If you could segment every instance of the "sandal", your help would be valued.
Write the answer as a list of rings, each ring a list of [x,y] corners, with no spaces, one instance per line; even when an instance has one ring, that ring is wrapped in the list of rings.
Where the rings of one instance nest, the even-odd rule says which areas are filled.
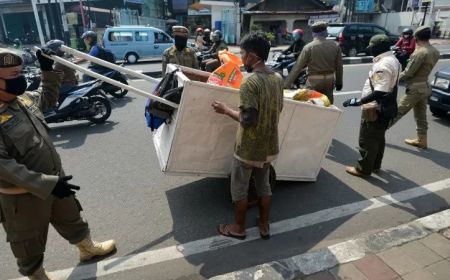
[[[260,236],[263,240],[266,240],[270,239],[271,235],[270,234],[270,223],[268,224],[267,231],[265,231],[261,230],[261,228],[259,218],[257,218],[257,224],[259,228]]]
[[[224,236],[233,238],[241,240],[243,240],[246,238],[246,234],[240,234],[231,232],[230,227],[232,225],[228,224],[219,224],[217,228],[219,234]]]

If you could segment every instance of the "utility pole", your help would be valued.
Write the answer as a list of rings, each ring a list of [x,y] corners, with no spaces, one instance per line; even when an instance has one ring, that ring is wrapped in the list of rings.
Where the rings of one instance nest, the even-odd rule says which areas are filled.
[[[36,2],[36,0],[31,0],[33,11],[35,18],[36,23],[38,31],[39,39],[42,46],[43,44],[44,46],[45,42],[41,25],[41,23],[38,12]]]
[[[64,34],[63,38],[66,45],[70,45],[70,35],[67,21],[67,17],[63,0],[59,0],[60,8],[61,12],[61,16],[63,28]]]

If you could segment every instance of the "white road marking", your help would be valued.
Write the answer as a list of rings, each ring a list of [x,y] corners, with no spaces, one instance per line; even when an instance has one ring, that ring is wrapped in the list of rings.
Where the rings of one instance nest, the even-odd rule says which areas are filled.
[[[368,235],[338,243],[318,250],[294,256],[281,260],[277,260],[241,270],[213,277],[209,280],[244,280],[267,279],[278,279],[282,280],[295,278],[301,275],[308,275],[329,269],[337,265],[346,263],[358,260],[371,253],[378,253],[403,244],[421,239],[433,233],[450,227],[450,210],[445,210],[415,221]],[[373,244],[377,244],[374,248]]]
[[[242,241],[221,236],[216,236],[183,244],[168,247],[155,250],[151,250],[137,254],[121,257],[114,258],[94,263],[52,272],[51,274],[58,279],[67,279],[70,275],[70,279],[86,279],[104,276],[114,273],[126,271],[146,266],[190,256],[236,245],[252,241],[260,238],[258,228],[254,227],[247,230],[247,239]],[[450,189],[450,178],[443,180],[391,194],[366,200],[335,207],[277,222],[271,223],[271,234],[276,235],[318,224],[351,215],[372,210],[394,204],[402,204],[406,201],[440,191]],[[27,278],[18,278],[17,280],[24,280]]]

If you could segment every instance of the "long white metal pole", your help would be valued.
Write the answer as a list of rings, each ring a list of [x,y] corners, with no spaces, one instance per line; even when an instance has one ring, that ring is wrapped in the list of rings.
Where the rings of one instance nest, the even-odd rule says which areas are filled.
[[[69,47],[62,45],[61,48],[62,51],[69,53],[75,56],[83,58],[87,60],[103,66],[112,69],[119,71],[119,72],[128,74],[135,77],[143,79],[149,81],[153,83],[157,83],[160,81],[159,80],[148,76],[138,72],[125,68],[109,62],[103,60],[92,56]]]
[[[48,56],[44,54],[42,55],[46,57],[62,64],[66,66],[98,79],[113,85],[132,92],[136,93],[136,94],[144,97],[149,98],[177,109],[179,105],[155,95],[147,93],[147,92],[122,83],[85,68],[70,62],[60,57],[56,56]],[[40,48],[35,47],[36,52]]]

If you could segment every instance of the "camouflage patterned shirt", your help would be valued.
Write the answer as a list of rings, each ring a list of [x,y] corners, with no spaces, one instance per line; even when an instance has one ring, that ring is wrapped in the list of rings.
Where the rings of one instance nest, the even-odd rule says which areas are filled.
[[[278,133],[278,126],[279,118],[283,105],[283,80],[279,74],[272,72],[256,72],[251,74],[241,85],[240,90],[240,107],[241,111],[247,109],[253,108],[257,110],[258,114],[256,126],[253,126],[245,128],[241,125],[239,126],[236,138],[235,151],[235,157],[244,162],[258,167],[262,163],[269,162],[273,160],[279,152]]]

